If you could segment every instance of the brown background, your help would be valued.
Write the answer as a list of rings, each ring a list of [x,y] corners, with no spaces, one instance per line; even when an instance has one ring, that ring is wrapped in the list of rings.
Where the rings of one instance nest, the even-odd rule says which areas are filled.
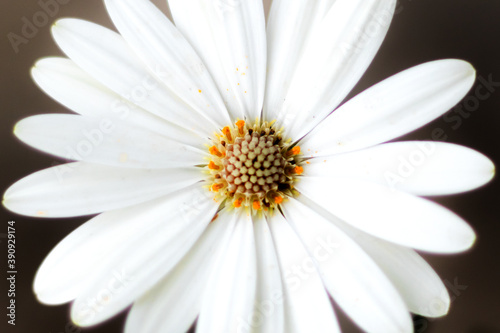
[[[495,82],[500,80],[500,0],[401,0],[389,33],[372,65],[353,92],[357,93],[388,76],[420,63],[441,58],[458,58],[467,60],[476,67],[478,75],[486,78],[491,74]],[[478,233],[477,243],[473,250],[465,254],[453,256],[426,256],[443,279],[452,283],[455,279],[468,289],[458,291],[450,289],[453,300],[449,316],[438,320],[417,319],[417,332],[446,332],[487,333],[500,332],[500,269],[499,265],[500,235],[499,181],[495,180],[488,186],[470,193],[436,199],[469,221]],[[35,0],[1,0],[0,47],[1,61],[0,116],[1,173],[0,188],[2,192],[15,181],[37,170],[48,167],[57,161],[22,144],[13,137],[12,130],[15,122],[30,115],[52,112],[68,112],[64,108],[49,98],[34,85],[29,76],[30,66],[41,57],[61,54],[50,36],[50,23],[42,27],[28,43],[19,46],[19,52],[15,53],[7,38],[9,31],[21,35],[22,16],[30,19],[41,9]],[[4,278],[0,288],[0,327],[7,327],[7,332],[79,332],[69,325],[68,306],[48,307],[36,302],[31,287],[33,278],[39,264],[54,245],[88,218],[63,219],[37,219],[15,215],[1,208],[0,233],[6,233],[8,220],[15,219],[17,232],[17,319],[15,328],[6,324],[7,286]],[[432,129],[442,128],[448,137],[448,141],[469,146],[483,152],[500,165],[500,87],[489,99],[481,101],[478,108],[456,129],[442,118],[405,138],[429,140]],[[83,18],[112,27],[101,0],[70,0],[49,20],[67,16]],[[88,333],[109,332],[121,332],[125,318],[124,314],[96,328],[81,330]],[[6,238],[0,238],[0,268],[2,278],[6,273]],[[344,332],[360,332],[355,328],[340,315]],[[164,0],[154,0],[163,10],[167,9]]]

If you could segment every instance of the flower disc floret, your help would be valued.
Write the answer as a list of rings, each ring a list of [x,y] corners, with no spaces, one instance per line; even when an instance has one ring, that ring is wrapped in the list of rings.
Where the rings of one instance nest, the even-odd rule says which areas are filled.
[[[239,120],[232,126],[225,126],[220,133],[216,133],[208,150],[212,157],[207,166],[209,177],[210,190],[216,193],[217,197],[237,208],[245,207],[255,212],[260,211],[271,212],[288,197],[296,195],[296,191],[293,190],[298,175],[302,174],[304,168],[300,165],[300,146],[291,146],[291,140],[283,140],[282,131],[274,128],[273,123],[257,121],[253,124],[247,124],[244,120]]]

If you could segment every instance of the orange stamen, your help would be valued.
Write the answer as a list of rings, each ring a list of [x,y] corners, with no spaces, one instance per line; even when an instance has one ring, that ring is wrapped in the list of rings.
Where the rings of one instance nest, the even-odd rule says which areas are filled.
[[[216,146],[213,146],[209,148],[210,155],[211,154],[219,157],[223,157],[223,154],[218,150]]]
[[[304,170],[303,171],[303,167],[297,166],[294,168],[294,170],[297,175],[301,175],[302,174]]]
[[[236,126],[237,126],[239,130],[239,134],[242,135],[244,134],[244,130],[245,122],[244,120],[240,120],[236,122]]]
[[[231,140],[232,142],[232,137],[230,129],[227,125],[226,127],[223,128],[222,131],[226,136],[230,142]]]
[[[274,199],[275,203],[277,204],[281,204],[283,202],[283,198],[280,196],[276,196]]]
[[[213,184],[212,187],[212,191],[217,192],[222,188],[224,187],[224,184],[220,183],[215,183],[217,184]]]
[[[214,170],[218,170],[221,168],[212,161],[210,161],[208,167],[209,169]]]
[[[236,208],[240,208],[242,204],[243,200],[243,198],[238,198],[240,199],[236,199],[233,203],[233,206]]]
[[[258,200],[254,200],[256,201],[253,201],[253,209],[258,210],[261,208],[260,202]]]
[[[301,151],[300,146],[296,146],[292,148],[290,152],[292,156],[293,155],[297,155],[300,154]]]

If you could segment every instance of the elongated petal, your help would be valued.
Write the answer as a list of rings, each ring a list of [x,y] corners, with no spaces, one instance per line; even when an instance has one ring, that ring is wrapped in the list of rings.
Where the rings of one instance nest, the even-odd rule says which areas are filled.
[[[160,10],[147,0],[106,0],[105,3],[109,14],[117,28],[134,51],[142,60],[150,70],[164,72],[159,78],[166,86],[192,108],[206,122],[213,125],[215,129],[223,127],[230,123],[229,115],[214,83],[203,62],[182,35]]]
[[[382,332],[412,332],[413,325],[408,311],[405,304],[396,290],[386,276],[367,254],[347,235],[340,229],[310,208],[298,201],[292,199],[283,206],[285,217],[301,239],[312,258],[319,268],[327,289],[339,306],[365,331]]]
[[[251,217],[244,212],[238,214],[234,214],[229,221],[225,221],[226,228],[232,229],[229,240],[225,240],[225,247],[218,257],[212,273],[207,282],[207,288],[204,297],[197,325],[197,332],[242,332],[247,321],[251,319],[256,292],[256,252]]]
[[[306,1],[284,0],[274,0],[271,7],[267,27],[268,57],[268,66],[266,92],[265,104],[263,110],[265,119],[276,119],[283,106],[290,84],[292,78],[298,63],[306,48],[308,42],[317,30],[317,26],[322,22],[335,0]]]
[[[279,259],[283,282],[283,298],[285,310],[285,332],[295,333],[312,332],[341,332],[327,294],[315,265],[299,239],[282,215],[276,213],[268,222]]]
[[[91,277],[73,304],[71,310],[71,319],[80,326],[88,326],[96,324],[108,319],[124,309],[155,285],[185,256],[202,234],[213,217],[218,207],[208,196],[208,192],[198,185],[187,190],[180,192],[169,200],[149,210],[133,214],[127,218],[135,220],[135,235],[119,245],[103,260],[103,267]],[[119,272],[127,276],[127,279],[117,280],[115,272]],[[105,273],[110,272],[114,277]]]
[[[210,121],[197,112],[161,83],[162,78],[172,74],[159,67],[149,70],[120,35],[104,27],[80,19],[61,19],[56,22],[52,29],[52,33],[59,47],[81,68],[101,83],[112,90],[125,99],[173,123],[193,131],[201,137],[205,137],[213,133],[214,127]],[[205,120],[200,121],[199,117]]]
[[[284,331],[284,318],[283,289],[279,264],[271,233],[264,217],[254,217],[254,231],[256,243],[258,276],[257,283],[257,293],[254,313],[251,320],[245,328],[252,328],[253,330],[248,329],[248,332],[274,333]]]
[[[360,230],[355,228],[333,215],[305,196],[300,196],[297,200],[312,209],[326,220],[333,224],[358,244],[375,262],[384,272],[402,297],[411,312],[428,317],[438,317],[446,314],[450,304],[450,299],[446,287],[431,267],[414,251],[408,248],[391,243],[370,235]],[[334,250],[341,245],[327,238],[324,248]]]
[[[440,278],[424,259],[414,251],[405,247],[390,243],[363,233],[358,233],[356,239],[359,243],[385,273],[399,292],[411,312],[427,317],[439,317],[447,314],[450,304],[450,298],[446,288]]]
[[[44,260],[35,277],[34,290],[41,302],[49,304],[61,304],[76,298],[99,277],[111,279],[116,271],[122,275],[139,277],[130,267],[123,263],[124,260],[133,263],[136,257],[148,258],[144,273],[148,273],[159,260],[153,258],[166,258],[178,245],[177,241],[172,242],[171,238],[186,228],[194,230],[198,224],[194,219],[205,212],[207,216],[199,219],[207,224],[211,218],[210,214],[217,209],[212,200],[204,196],[207,192],[198,185],[161,198],[128,208],[106,212],[92,219],[75,230],[57,245]],[[158,251],[151,257],[147,257],[146,253],[162,248],[165,253]],[[156,235],[163,235],[163,240],[155,239]],[[110,259],[117,257],[116,263]],[[156,273],[151,279],[156,278]]]
[[[308,156],[320,156],[355,150],[367,147],[393,139],[417,129],[440,116],[451,108],[461,100],[473,85],[475,78],[475,70],[470,64],[464,61],[451,59],[430,62],[408,69],[385,80],[366,90],[335,111],[307,136],[302,144],[306,151]]]
[[[223,239],[227,240],[232,230],[228,226],[229,218],[227,214],[223,214],[208,226],[207,229],[190,251],[174,269],[156,286],[134,304],[127,318],[125,332],[130,333],[141,332],[145,333],[168,332],[187,332],[198,315],[201,308],[204,293],[207,287],[207,280],[213,269],[213,265],[224,247]]]
[[[117,118],[123,121],[164,135],[174,140],[195,146],[200,144],[200,138],[194,133],[152,114],[120,96],[90,76],[69,59],[52,57],[39,60],[32,69],[31,73],[34,80],[44,91],[60,103],[81,115],[94,117]]]
[[[253,121],[260,116],[264,95],[266,64],[266,43],[264,9],[262,1],[233,1],[169,0],[170,7],[176,26],[190,43],[206,65],[208,70],[214,79],[220,93],[233,119],[246,117]]]
[[[6,191],[3,204],[10,210],[20,214],[39,217],[63,217],[88,215],[126,207],[151,200],[179,190],[202,180],[202,172],[197,168],[167,169],[141,169],[119,168],[81,162],[76,162],[57,166],[37,172],[17,182]]]
[[[472,149],[453,144],[429,141],[409,141],[383,144],[358,151],[311,159],[306,170],[306,175],[314,177],[339,177],[365,180],[374,182],[391,188],[425,196],[453,194],[471,190],[479,187],[489,182],[495,174],[495,166],[488,158]]]
[[[428,200],[373,183],[351,179],[333,178],[314,178],[310,177],[302,180],[297,186],[298,190],[336,216],[357,228],[377,237],[405,246],[420,250],[438,253],[452,253],[464,251],[471,247],[475,240],[475,233],[467,223],[454,213],[443,207]]]
[[[321,22],[313,27],[315,31],[311,32],[310,37],[298,62],[283,103],[282,107],[276,110],[278,121],[284,124],[286,133],[293,138],[300,138],[307,133],[340,104],[364,73],[376,54],[386,34],[391,21],[396,2],[395,0],[337,0],[331,6]]]
[[[127,125],[115,119],[82,117],[84,116],[57,114],[47,114],[26,118],[17,123],[14,132],[17,137],[25,143],[33,147],[48,153],[64,158],[121,167],[140,168],[160,168],[187,167],[203,163],[203,151],[193,147],[173,141],[159,134]]]

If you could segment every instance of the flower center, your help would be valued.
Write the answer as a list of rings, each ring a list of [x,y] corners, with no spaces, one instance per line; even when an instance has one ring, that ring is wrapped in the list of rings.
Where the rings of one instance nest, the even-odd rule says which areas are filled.
[[[224,200],[226,204],[230,203],[235,208],[246,207],[254,211],[262,211],[271,212],[285,201],[287,197],[297,195],[293,188],[298,175],[302,174],[303,169],[300,165],[300,146],[291,146],[291,140],[283,140],[282,131],[275,129],[272,123],[257,121],[252,125],[240,119],[232,126],[224,127],[220,133],[216,133],[212,140],[213,144],[209,149],[211,156],[208,166],[210,190],[217,193],[217,197]]]

